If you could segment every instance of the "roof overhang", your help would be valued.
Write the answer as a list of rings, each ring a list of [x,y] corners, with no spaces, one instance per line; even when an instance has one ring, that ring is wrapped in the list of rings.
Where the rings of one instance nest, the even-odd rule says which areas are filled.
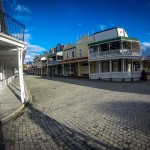
[[[7,66],[15,68],[18,68],[18,51],[21,50],[23,51],[23,59],[25,56],[27,43],[24,42],[13,37],[6,35],[2,33],[0,33],[0,61],[5,62],[3,63],[7,64]]]

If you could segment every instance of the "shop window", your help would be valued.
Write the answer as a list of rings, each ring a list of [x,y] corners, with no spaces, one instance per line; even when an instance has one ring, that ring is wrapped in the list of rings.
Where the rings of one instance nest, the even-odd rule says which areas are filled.
[[[115,72],[120,72],[121,70],[121,60],[113,60],[112,63],[112,71]]]
[[[102,61],[102,72],[109,72],[109,65],[108,61],[104,61],[103,63]]]

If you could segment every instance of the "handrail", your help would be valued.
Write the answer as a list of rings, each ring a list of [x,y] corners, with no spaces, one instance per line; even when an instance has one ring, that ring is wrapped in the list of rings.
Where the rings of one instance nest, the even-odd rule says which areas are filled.
[[[18,21],[7,14],[0,10],[0,32],[6,34],[10,36],[18,39],[24,41],[24,35],[25,29],[25,25],[24,25]]]
[[[89,54],[89,57],[100,57],[112,55],[134,55],[132,56],[140,55],[140,50],[136,50],[126,49],[117,49],[117,50],[103,51],[98,52],[100,53],[96,52],[93,52]]]

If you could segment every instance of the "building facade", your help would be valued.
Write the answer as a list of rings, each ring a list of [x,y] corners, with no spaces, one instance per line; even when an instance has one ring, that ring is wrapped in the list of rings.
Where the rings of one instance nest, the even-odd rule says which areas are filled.
[[[23,71],[23,60],[24,60],[27,43],[24,42],[24,34],[25,26],[21,23],[16,20],[7,14],[3,11],[2,1],[0,1],[0,93],[1,91],[1,90],[11,82],[15,76],[15,72],[18,77],[19,75],[20,91],[20,99],[23,104],[25,101],[25,92],[24,88]]]
[[[94,36],[94,42],[88,44],[89,48],[89,77],[91,79],[114,80],[112,81],[123,81],[140,80],[141,74],[141,55],[140,42],[138,39],[129,37],[128,36],[126,32],[123,28],[113,28],[111,29],[100,32],[94,33],[93,38]]]

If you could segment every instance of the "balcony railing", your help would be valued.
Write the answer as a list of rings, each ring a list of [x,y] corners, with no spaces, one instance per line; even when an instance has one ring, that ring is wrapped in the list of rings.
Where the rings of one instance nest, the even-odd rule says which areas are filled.
[[[58,63],[58,61],[54,60],[56,61],[49,61],[48,64],[50,66],[57,65]]]
[[[2,11],[0,9],[0,33],[2,33],[6,34],[10,36],[18,39],[24,41],[24,36],[25,26],[21,23],[13,18]]]
[[[136,50],[126,49],[119,49],[117,50],[103,51],[98,52],[100,53],[96,52],[93,52],[89,54],[89,59],[103,58],[106,57],[121,56],[140,56],[140,50]]]
[[[137,71],[133,72],[112,72],[98,73],[90,74],[90,78],[93,79],[100,79],[98,78],[103,79],[108,79],[113,78],[111,79],[115,78],[119,78],[117,79],[122,78],[140,78],[141,76],[141,72],[140,71]]]

